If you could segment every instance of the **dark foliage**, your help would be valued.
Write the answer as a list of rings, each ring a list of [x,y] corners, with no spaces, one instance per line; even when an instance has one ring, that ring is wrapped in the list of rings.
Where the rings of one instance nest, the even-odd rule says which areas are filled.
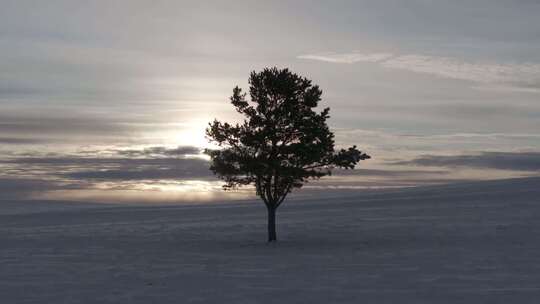
[[[367,154],[360,152],[355,146],[335,152],[334,143],[334,136],[325,122],[329,117],[329,107],[318,113],[314,111],[321,99],[322,91],[309,80],[291,72],[287,69],[268,68],[258,73],[252,72],[249,79],[250,91],[250,101],[238,86],[234,88],[231,102],[238,112],[245,117],[244,122],[235,124],[223,123],[216,120],[210,124],[206,131],[207,137],[222,148],[218,150],[206,150],[212,161],[211,169],[215,174],[226,182],[224,189],[232,189],[243,185],[254,184],[258,195],[265,203],[269,211],[269,218],[275,216],[275,211],[293,188],[299,188],[310,179],[317,179],[330,174],[333,168],[353,169],[359,161],[370,158]]]

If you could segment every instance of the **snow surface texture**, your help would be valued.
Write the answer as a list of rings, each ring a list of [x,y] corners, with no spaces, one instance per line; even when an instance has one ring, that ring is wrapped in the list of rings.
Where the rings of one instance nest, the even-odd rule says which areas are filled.
[[[49,212],[40,207],[38,212],[4,211],[0,218],[0,303],[506,303],[540,303],[540,178],[523,179],[365,193],[313,199],[302,198],[286,202],[278,212],[278,243],[269,245],[265,241],[265,210],[261,202],[197,206],[135,207],[115,207],[94,205],[90,208],[60,206],[57,202]],[[15,203],[0,203],[0,208],[11,209]]]

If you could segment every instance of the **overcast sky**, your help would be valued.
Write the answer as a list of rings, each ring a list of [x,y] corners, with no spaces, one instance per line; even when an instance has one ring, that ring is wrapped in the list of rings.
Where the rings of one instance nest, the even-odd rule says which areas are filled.
[[[235,85],[246,87],[249,72],[269,66],[286,67],[311,79],[323,89],[323,106],[331,106],[331,125],[336,132],[338,145],[356,144],[374,158],[361,166],[362,170],[329,178],[321,187],[342,185],[364,187],[415,185],[428,182],[513,177],[539,174],[540,155],[540,0],[504,0],[316,1],[50,1],[0,0],[0,178],[5,195],[17,198],[36,193],[54,198],[75,195],[83,199],[106,195],[117,197],[140,191],[156,196],[180,198],[193,191],[212,192],[220,187],[206,169],[208,164],[196,156],[205,145],[204,128],[213,117],[225,120],[238,119],[228,99]]]

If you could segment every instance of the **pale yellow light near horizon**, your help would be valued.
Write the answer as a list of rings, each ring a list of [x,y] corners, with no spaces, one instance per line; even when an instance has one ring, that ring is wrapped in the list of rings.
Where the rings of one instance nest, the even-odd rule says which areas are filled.
[[[157,139],[165,145],[169,147],[190,146],[202,149],[215,147],[207,140],[205,131],[209,124],[214,118],[200,118],[192,119],[174,126],[161,131],[152,135],[152,137]]]
[[[177,140],[180,144],[178,145],[185,146],[192,146],[202,148],[206,148],[210,147],[210,143],[208,141],[205,136],[205,131],[206,125],[202,126],[194,126],[181,131],[177,134],[173,140]]]

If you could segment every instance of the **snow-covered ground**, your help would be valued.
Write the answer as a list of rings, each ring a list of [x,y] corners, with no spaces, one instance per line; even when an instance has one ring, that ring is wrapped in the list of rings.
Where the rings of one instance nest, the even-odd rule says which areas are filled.
[[[472,183],[401,190],[355,193],[328,193],[318,196],[304,196],[284,203],[278,212],[278,244],[267,244],[265,231],[266,214],[262,203],[251,202],[196,206],[118,206],[39,202],[0,203],[0,303],[330,303],[540,303],[540,178]]]

